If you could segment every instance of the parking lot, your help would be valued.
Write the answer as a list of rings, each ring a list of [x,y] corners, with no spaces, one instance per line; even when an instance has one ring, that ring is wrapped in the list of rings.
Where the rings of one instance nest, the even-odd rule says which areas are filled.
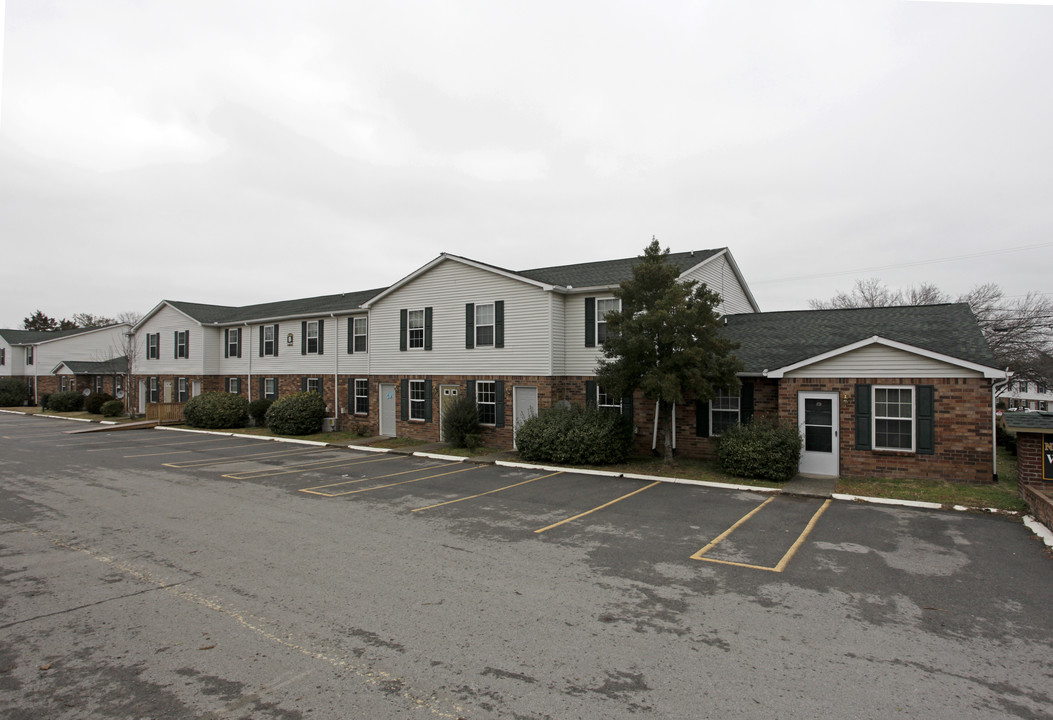
[[[0,710],[8,717],[456,717],[812,717],[834,713],[847,717],[1048,717],[1052,711],[1053,561],[1019,521],[993,515],[887,507],[708,487],[162,430],[72,434],[76,423],[0,413],[0,524],[4,581],[0,602]]]

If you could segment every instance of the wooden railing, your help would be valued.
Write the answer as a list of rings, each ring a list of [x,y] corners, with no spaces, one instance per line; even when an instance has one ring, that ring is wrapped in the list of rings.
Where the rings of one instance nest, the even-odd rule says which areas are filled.
[[[183,414],[183,409],[186,403],[148,403],[146,407],[146,420],[155,420],[162,424],[169,423],[181,423],[184,421]]]

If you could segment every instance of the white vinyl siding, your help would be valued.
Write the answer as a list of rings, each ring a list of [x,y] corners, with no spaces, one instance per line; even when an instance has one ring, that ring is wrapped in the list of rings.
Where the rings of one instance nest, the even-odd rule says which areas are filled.
[[[849,377],[854,378],[922,378],[927,377],[956,378],[983,377],[979,372],[894,348],[880,345],[870,345],[787,373],[785,377],[808,378]]]
[[[565,297],[565,314],[564,337],[566,362],[565,375],[594,375],[598,360],[602,357],[602,346],[597,342],[595,347],[585,347],[585,297],[594,297],[596,301],[613,299],[610,293],[599,293],[594,292],[586,294],[573,294]],[[599,317],[599,311],[597,306],[597,317]]]
[[[742,286],[739,282],[732,267],[723,254],[711,259],[703,265],[684,275],[682,279],[692,279],[705,283],[709,289],[721,294],[722,303],[717,307],[718,314],[725,315],[755,312]]]
[[[323,354],[301,354],[302,319],[293,319],[267,323],[251,322],[242,331],[242,358],[224,358],[222,348],[222,330],[217,330],[220,343],[217,347],[217,365],[223,369],[215,374],[251,374],[253,378],[253,397],[258,393],[258,382],[254,379],[260,376],[273,377],[279,375],[290,375],[331,376],[337,372],[342,375],[368,372],[369,354],[346,354],[348,315],[332,317],[310,319],[323,325]],[[279,325],[276,341],[278,354],[259,356],[259,348],[261,328],[272,326]],[[287,341],[291,334],[292,342]]]
[[[134,374],[140,376],[212,374],[218,367],[217,355],[222,356],[222,331],[218,328],[204,328],[195,321],[169,305],[165,304],[136,331],[136,360],[133,366]],[[188,359],[175,359],[174,338],[176,331],[189,331]],[[160,334],[159,358],[155,360],[146,360],[146,337],[151,334]],[[205,340],[206,335],[210,337],[209,342]]]
[[[379,301],[370,311],[370,373],[408,376],[447,375],[552,375],[551,294],[534,285],[515,280],[452,260],[446,260]],[[465,303],[490,298],[504,301],[504,348],[465,349]],[[432,350],[399,351],[400,320],[399,311],[403,309],[419,309],[432,306]],[[346,372],[341,360],[341,373]],[[357,358],[357,354],[343,357]]]
[[[124,333],[130,329],[127,323],[109,328],[104,328],[43,342],[37,343],[35,353],[35,367],[40,375],[48,374],[61,362],[73,360],[93,361],[106,360],[116,357],[122,357],[124,353],[123,347],[126,340]],[[9,363],[11,359],[10,353],[8,359]]]

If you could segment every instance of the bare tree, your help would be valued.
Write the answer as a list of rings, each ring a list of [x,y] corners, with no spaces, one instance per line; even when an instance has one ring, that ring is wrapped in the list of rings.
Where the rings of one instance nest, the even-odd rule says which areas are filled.
[[[117,314],[117,322],[126,323],[133,326],[139,322],[142,318],[142,313],[138,311],[123,311]]]
[[[813,299],[808,302],[812,309],[845,309],[852,308],[936,304],[949,302],[951,298],[935,286],[927,283],[909,287],[905,290],[893,290],[876,278],[871,278],[866,280],[858,279],[850,292],[839,292],[829,301]]]
[[[97,328],[115,324],[117,321],[112,318],[107,317],[90,313],[76,313],[71,317],[76,326],[80,328]]]

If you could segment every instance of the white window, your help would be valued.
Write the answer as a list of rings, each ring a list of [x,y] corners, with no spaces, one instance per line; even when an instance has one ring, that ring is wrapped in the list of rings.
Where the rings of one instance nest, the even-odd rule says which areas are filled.
[[[306,354],[318,354],[319,350],[319,321],[306,321]]]
[[[227,329],[227,356],[231,358],[235,358],[239,356],[240,352],[240,334],[238,328]]]
[[[420,310],[410,310],[407,314],[407,347],[411,349],[422,349],[425,345],[425,313],[423,309]]]
[[[875,449],[902,450],[914,451],[914,388],[906,385],[901,387],[875,387],[873,403],[873,436]]]
[[[277,383],[276,378],[265,378],[264,383],[264,399],[274,400],[277,399]]]
[[[493,346],[495,335],[495,307],[493,303],[487,304],[475,304],[475,343],[476,347],[487,346]]]
[[[496,425],[497,414],[496,413],[496,390],[494,381],[476,381],[476,397],[477,411],[480,424],[489,425]]]
[[[267,325],[262,327],[262,356],[273,356],[277,355],[277,341],[278,325]]]
[[[609,394],[603,386],[597,385],[597,396],[596,403],[598,408],[604,408],[621,410],[622,405],[620,397],[619,399]]]
[[[616,298],[611,298],[607,299],[596,299],[596,340],[598,344],[602,344],[606,340],[607,334],[607,326],[606,315],[610,312],[616,312],[620,310],[620,301]]]
[[[188,380],[182,377],[177,379],[177,402],[187,402],[189,396],[188,385]]]
[[[426,400],[425,380],[409,380],[408,384],[409,394],[409,420],[426,420],[426,408],[425,404]]]
[[[353,319],[353,350],[355,353],[366,352],[368,347],[367,338],[368,322],[368,318],[364,317],[358,317]]]
[[[30,346],[26,348],[26,365],[30,365],[34,364],[34,347]]]
[[[228,377],[226,380],[227,388],[227,392],[234,394],[240,394],[240,378],[232,377]]]
[[[177,331],[175,334],[175,341],[176,345],[175,350],[175,358],[188,358],[188,339],[189,331]]]
[[[103,375],[95,375],[95,388],[94,393],[103,393]]]
[[[5,365],[6,363],[6,349],[4,348],[0,348],[0,366]]]
[[[155,333],[153,334],[147,334],[146,338],[147,342],[147,359],[159,359],[160,355],[159,346],[160,333]]]
[[[306,382],[306,388],[307,392],[316,392],[321,394],[321,387],[319,378],[308,378]]]
[[[354,414],[368,414],[369,406],[369,383],[368,379],[356,379],[354,385]]]
[[[710,435],[715,436],[721,435],[727,430],[739,424],[740,420],[740,397],[729,393],[725,390],[718,390],[717,394],[710,402]]]
[[[115,377],[115,396],[120,397],[120,395],[123,391],[123,377],[119,375]]]
[[[159,401],[159,379],[156,377],[149,377],[149,391],[148,398],[149,402],[156,403]]]

